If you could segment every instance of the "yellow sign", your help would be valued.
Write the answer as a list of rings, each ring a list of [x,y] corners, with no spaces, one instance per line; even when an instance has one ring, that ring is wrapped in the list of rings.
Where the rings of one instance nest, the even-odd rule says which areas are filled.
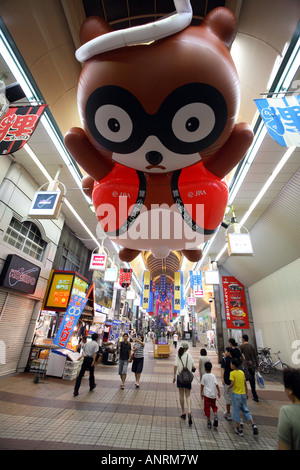
[[[182,275],[181,271],[179,271],[174,273],[174,310],[177,311],[181,310],[182,307],[181,302],[181,279]]]
[[[54,271],[52,277],[50,281],[48,291],[45,300],[43,308],[45,309],[49,308],[56,309],[66,309],[68,305],[71,295],[78,295],[84,298],[88,287],[87,282],[77,276],[73,273],[59,272]]]
[[[144,271],[143,290],[143,301],[142,306],[145,310],[149,309],[150,295],[150,283],[151,279],[150,275],[150,271]]]

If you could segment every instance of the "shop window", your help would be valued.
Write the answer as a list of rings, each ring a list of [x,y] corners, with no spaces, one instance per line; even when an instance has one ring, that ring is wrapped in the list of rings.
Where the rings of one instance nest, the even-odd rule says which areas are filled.
[[[80,270],[80,259],[73,254],[67,247],[63,248],[62,256],[59,269],[62,270],[67,270],[79,272]]]
[[[38,228],[34,223],[26,221],[22,223],[13,217],[11,221],[4,237],[4,241],[23,252],[36,259],[37,260],[41,261],[46,247],[47,243],[42,239],[41,234]]]

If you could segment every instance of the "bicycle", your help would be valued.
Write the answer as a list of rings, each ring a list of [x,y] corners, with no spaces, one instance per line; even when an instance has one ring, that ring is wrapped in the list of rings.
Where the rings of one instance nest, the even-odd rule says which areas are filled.
[[[281,366],[281,370],[288,368],[288,365],[281,360],[279,356],[280,352],[279,350],[278,352],[273,354],[277,355],[278,360],[274,363],[270,355],[265,356],[265,359],[259,362],[259,366],[258,367],[260,372],[267,374],[271,372],[272,368],[276,370],[277,365],[280,364]]]
[[[270,352],[271,348],[259,348],[258,351],[257,356],[258,354],[258,360],[259,362],[267,360],[265,359],[267,358],[271,358]]]

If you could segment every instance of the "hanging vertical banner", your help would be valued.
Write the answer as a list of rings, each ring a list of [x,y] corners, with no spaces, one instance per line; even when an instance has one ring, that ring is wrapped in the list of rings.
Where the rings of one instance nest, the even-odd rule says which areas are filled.
[[[151,278],[150,271],[144,271],[143,284],[143,288],[141,300],[142,304],[142,306],[145,310],[149,310],[150,302],[150,288]]]
[[[190,285],[192,289],[194,292],[195,297],[204,297],[204,291],[203,284],[202,271],[190,271]]]
[[[161,294],[165,294],[166,292],[166,277],[165,275],[161,275],[160,278],[160,290]]]
[[[117,341],[119,338],[121,329],[122,321],[120,320],[113,320],[111,328],[109,335],[109,341]]]
[[[183,308],[182,295],[182,289],[183,275],[182,271],[178,271],[174,273],[174,290],[173,303],[174,311],[177,312],[181,312],[179,311]]]
[[[150,316],[153,315],[154,302],[153,299],[153,292],[150,288],[149,299],[149,304],[148,313]]]
[[[127,268],[123,268],[121,269],[120,270],[119,283],[122,288],[126,288],[130,286],[131,283],[132,269]]]
[[[277,97],[273,98],[260,99],[254,100],[268,131],[269,135],[277,142],[284,147],[295,146],[300,146],[300,96],[294,95],[290,96],[286,96],[282,98]]]
[[[0,153],[1,155],[13,153],[22,148],[25,143],[27,143],[34,131],[47,105],[42,105],[32,106],[10,106],[3,118],[0,120]]]
[[[53,341],[53,345],[54,344],[63,348],[66,348],[69,340],[78,321],[84,308],[88,298],[88,296],[84,298],[75,294],[71,299],[68,307],[64,316],[63,320]]]
[[[237,328],[249,329],[249,322],[244,287],[235,277],[229,276],[223,276],[222,279],[223,290],[225,311],[226,319],[226,324],[227,328]]]

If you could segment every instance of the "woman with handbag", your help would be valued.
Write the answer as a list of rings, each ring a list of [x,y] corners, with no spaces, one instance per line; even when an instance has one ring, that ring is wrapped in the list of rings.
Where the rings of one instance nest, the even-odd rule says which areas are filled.
[[[174,384],[177,376],[177,387],[179,391],[179,399],[182,412],[180,416],[182,419],[186,419],[185,407],[184,402],[186,399],[186,403],[188,412],[188,422],[190,426],[192,424],[191,409],[191,401],[190,394],[193,377],[192,373],[196,370],[192,356],[188,352],[189,346],[187,342],[182,342],[175,359],[174,366],[174,375],[173,382]]]

